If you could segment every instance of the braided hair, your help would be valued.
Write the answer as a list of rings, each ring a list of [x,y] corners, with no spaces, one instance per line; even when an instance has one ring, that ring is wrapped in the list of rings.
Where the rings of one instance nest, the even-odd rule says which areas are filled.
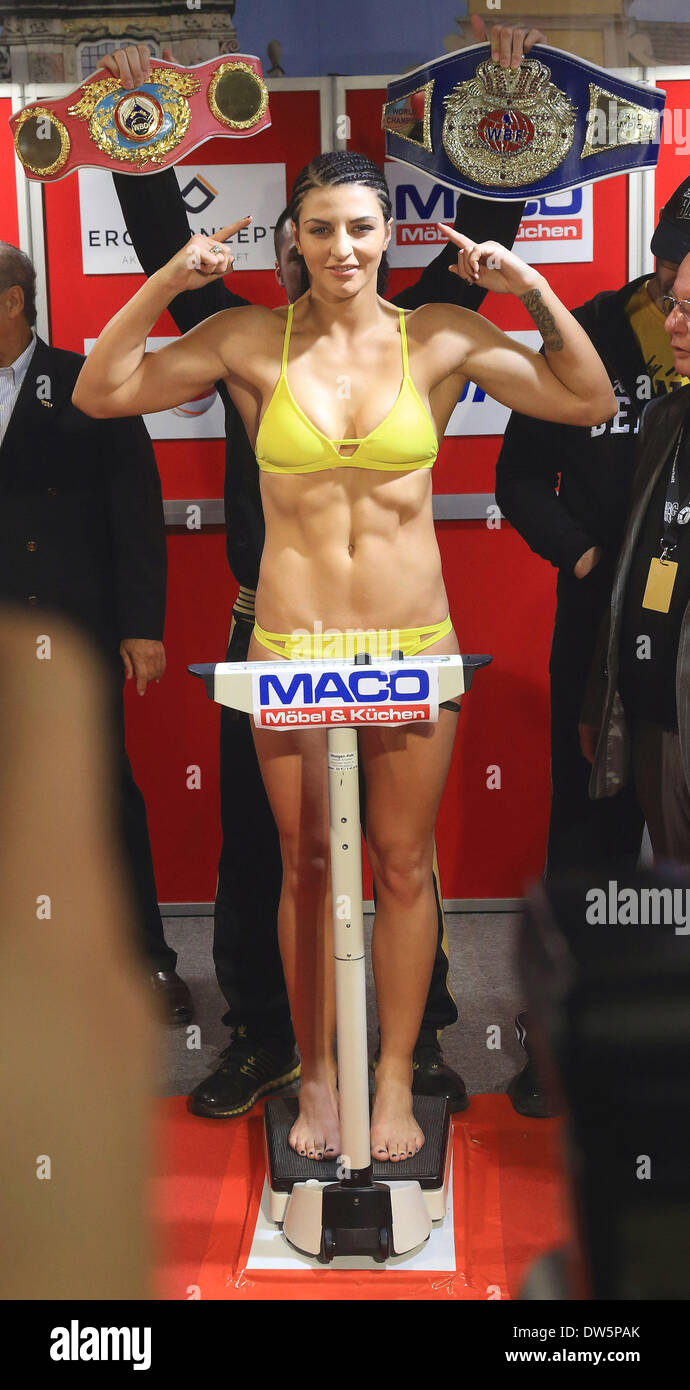
[[[314,158],[299,172],[294,181],[287,209],[288,216],[298,226],[301,206],[307,193],[314,188],[347,184],[362,184],[372,189],[378,196],[385,223],[392,217],[392,207],[390,194],[384,173],[372,160],[360,153],[344,150],[336,150],[322,153]],[[389,265],[385,250],[378,268],[377,281],[377,294],[383,295],[388,279]],[[301,295],[310,287],[309,275],[304,258],[300,255],[301,269]]]

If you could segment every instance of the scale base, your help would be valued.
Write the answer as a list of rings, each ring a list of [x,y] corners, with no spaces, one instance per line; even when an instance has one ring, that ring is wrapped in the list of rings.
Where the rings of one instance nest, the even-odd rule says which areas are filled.
[[[322,1264],[329,1264],[335,1257],[366,1256],[381,1264],[391,1257],[406,1254],[423,1244],[429,1238],[432,1223],[418,1182],[413,1180],[348,1187],[339,1183],[323,1183],[315,1178],[303,1183],[296,1183],[288,1200],[283,1227],[285,1238],[301,1253],[317,1257]]]
[[[337,1164],[335,1160],[314,1161],[297,1154],[288,1144],[288,1134],[298,1115],[298,1099],[291,1096],[268,1099],[265,1106],[265,1135],[269,1192],[269,1218],[277,1224],[283,1224],[286,1236],[300,1251],[321,1256],[321,1195],[325,1188],[337,1184]],[[440,1097],[414,1096],[413,1102],[414,1115],[425,1135],[425,1144],[414,1158],[396,1163],[372,1162],[372,1183],[388,1188],[391,1195],[393,1225],[397,1227],[397,1238],[392,1238],[396,1253],[403,1253],[403,1228],[415,1234],[422,1228],[421,1208],[426,1211],[425,1233],[413,1242],[417,1245],[428,1236],[431,1222],[444,1219],[449,1178],[451,1149],[450,1111],[447,1099]],[[309,1233],[306,1245],[294,1238],[295,1228],[287,1208],[293,1208],[302,1234],[305,1221]],[[318,1219],[319,1241],[315,1236]],[[405,1243],[404,1250],[414,1248]],[[342,1186],[341,1191],[353,1191]]]

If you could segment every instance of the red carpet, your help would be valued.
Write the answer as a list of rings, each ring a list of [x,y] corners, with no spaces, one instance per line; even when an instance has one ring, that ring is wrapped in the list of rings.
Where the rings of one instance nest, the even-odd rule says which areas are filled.
[[[262,1106],[240,1121],[212,1122],[189,1115],[184,1096],[158,1101],[157,1169],[152,1196],[159,1244],[156,1297],[167,1300],[308,1299],[443,1299],[478,1300],[515,1298],[526,1269],[537,1256],[565,1240],[569,1233],[567,1195],[560,1150],[560,1121],[519,1118],[505,1094],[473,1096],[469,1111],[454,1118],[454,1191],[456,1272],[452,1274],[402,1270],[336,1271],[327,1268],[245,1272],[264,1180]]]

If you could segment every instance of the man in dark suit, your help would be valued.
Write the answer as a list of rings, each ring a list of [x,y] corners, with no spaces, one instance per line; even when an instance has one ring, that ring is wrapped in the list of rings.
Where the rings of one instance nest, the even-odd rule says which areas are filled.
[[[37,634],[50,638],[50,612],[62,612],[91,637],[112,680],[112,714],[116,759],[115,803],[131,877],[139,941],[151,986],[167,1023],[186,1023],[192,1015],[188,988],[176,973],[176,954],[165,942],[156,889],[144,800],[135,782],[125,747],[123,692],[125,678],[135,679],[138,692],[144,695],[148,680],[160,680],[165,668],[163,638],[167,568],[167,553],[160,481],[150,439],[141,418],[101,421],[90,419],[71,404],[72,393],[84,356],[49,346],[35,334],[35,272],[27,256],[8,243],[0,242],[0,599],[36,612]]]
[[[215,907],[213,952],[218,982],[229,1007],[222,1021],[234,1029],[230,1045],[221,1052],[218,1068],[191,1093],[190,1110],[209,1118],[230,1118],[246,1112],[260,1096],[298,1078],[299,1068],[277,937],[277,913],[283,876],[278,836],[257,763],[248,717],[221,707],[220,763],[222,842]],[[253,625],[254,599],[264,538],[264,522],[256,460],[243,424],[223,382],[216,384],[225,409],[227,447],[225,485],[225,505],[228,563],[240,587],[234,608],[225,660],[245,660]],[[131,242],[147,275],[153,274],[189,240],[190,228],[175,172],[171,169],[147,176],[113,176]],[[413,1059],[413,1093],[446,1095],[454,1112],[470,1104],[463,1079],[443,1061],[439,1040],[441,1031],[458,1020],[457,1006],[448,986],[448,948],[438,864],[434,853],[434,887],[437,906],[438,942],[427,1005]],[[452,302],[477,310],[485,293],[448,272],[456,251],[448,242],[413,284],[390,300],[408,310],[429,302]],[[525,205],[459,197],[455,226],[475,241],[491,239],[512,246]],[[182,333],[216,312],[248,303],[218,279],[203,289],[179,295],[168,308]],[[295,248],[286,209],[274,225],[275,277],[291,303],[303,294],[303,263]],[[146,44],[109,53],[102,64],[127,87],[137,86],[148,75],[150,55]],[[491,31],[492,54],[506,66],[520,61],[520,52],[545,39],[539,32],[496,26]],[[481,20],[472,25],[477,41],[487,36]],[[360,789],[363,826],[366,810],[363,781]],[[163,58],[174,62],[171,52],[164,49]]]

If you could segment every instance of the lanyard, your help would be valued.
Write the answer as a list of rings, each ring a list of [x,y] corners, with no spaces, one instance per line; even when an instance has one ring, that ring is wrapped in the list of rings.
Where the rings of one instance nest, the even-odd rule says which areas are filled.
[[[663,520],[663,535],[660,541],[661,548],[660,563],[665,563],[668,557],[677,547],[680,536],[679,528],[684,526],[690,522],[690,491],[681,505],[679,495],[679,482],[677,466],[681,448],[685,438],[685,424],[683,424],[677,443],[670,477],[665,498]]]

